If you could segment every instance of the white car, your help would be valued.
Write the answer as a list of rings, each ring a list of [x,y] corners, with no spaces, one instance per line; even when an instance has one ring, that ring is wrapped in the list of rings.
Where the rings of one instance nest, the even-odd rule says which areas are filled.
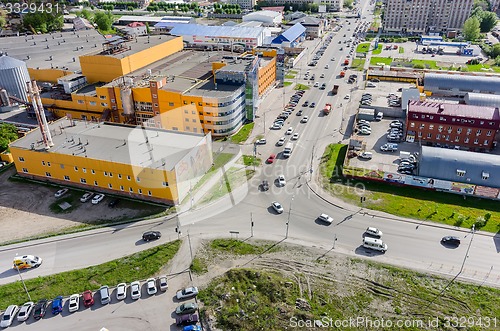
[[[2,319],[0,323],[0,327],[4,327],[3,328],[7,327],[11,325],[16,315],[19,310],[19,307],[16,305],[10,305],[5,311],[2,317]]]
[[[331,224],[333,222],[333,218],[326,214],[322,214],[319,216],[319,220],[320,220],[326,223]]]
[[[371,134],[371,130],[367,129],[368,128],[364,128],[360,130],[359,133],[365,135],[369,135]]]
[[[280,186],[284,186],[286,185],[286,181],[284,175],[279,175],[277,179],[279,187]]]
[[[319,87],[320,83],[319,82],[315,82],[314,85],[314,87]]]
[[[147,279],[147,292],[149,295],[153,295],[157,293],[156,281],[155,278],[151,278]]]
[[[260,139],[256,141],[256,144],[261,144],[262,145],[267,143],[266,139]]]
[[[369,152],[362,152],[359,156],[360,158],[365,159],[372,159],[373,153]]]
[[[167,276],[163,275],[159,277],[159,286],[161,291],[166,291],[168,288]]]
[[[282,137],[278,140],[277,145],[278,146],[283,146],[286,140],[286,138],[284,137]]]
[[[294,133],[291,138],[291,140],[297,140],[299,137],[299,133]]]
[[[78,294],[74,294],[70,296],[68,307],[70,313],[75,312],[79,310],[79,303],[80,295]]]
[[[17,315],[17,321],[20,322],[26,321],[29,317],[34,306],[34,302],[26,302],[20,309]]]
[[[81,202],[84,203],[88,201],[94,194],[91,192],[86,192],[80,199]]]
[[[381,238],[383,234],[383,232],[378,229],[374,227],[368,227],[365,232],[367,234]]]
[[[104,199],[105,195],[103,194],[96,194],[92,200],[91,202],[95,205],[99,203]]]
[[[344,98],[344,99],[349,100],[350,99],[350,95],[348,93]]]
[[[325,76],[325,74],[323,72],[320,76],[320,78],[324,78]]]
[[[284,210],[282,206],[279,202],[274,201],[273,203],[272,201],[272,205],[271,203],[273,209],[279,214],[283,213]]]
[[[135,300],[139,299],[141,296],[141,292],[140,283],[139,281],[135,281],[130,284],[131,298]]]
[[[196,296],[198,293],[198,288],[196,287],[188,287],[181,290],[176,293],[176,298],[179,300],[185,299]]]
[[[286,133],[287,135],[291,135],[293,132],[293,128],[291,127],[287,129]]]
[[[127,287],[126,283],[121,283],[117,285],[116,296],[117,300],[122,300],[126,298],[126,292],[127,294],[126,287]]]
[[[68,192],[69,189],[65,188],[63,189],[61,189],[56,192],[54,196],[56,197],[54,198],[59,198],[61,197]]]
[[[308,121],[308,116],[304,116],[301,120],[301,123],[307,123]]]

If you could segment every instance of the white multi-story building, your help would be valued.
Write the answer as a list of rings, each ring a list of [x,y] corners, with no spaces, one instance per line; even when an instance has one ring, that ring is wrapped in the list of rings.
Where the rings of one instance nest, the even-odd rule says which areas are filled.
[[[461,30],[465,21],[469,17],[474,0],[386,0],[385,5],[383,21],[383,31],[388,32],[416,33],[445,32],[453,30]]]
[[[328,8],[329,6],[330,11],[339,11],[343,8],[344,0],[319,0],[319,3],[316,1],[314,1],[314,3],[318,3],[319,5],[326,5]]]

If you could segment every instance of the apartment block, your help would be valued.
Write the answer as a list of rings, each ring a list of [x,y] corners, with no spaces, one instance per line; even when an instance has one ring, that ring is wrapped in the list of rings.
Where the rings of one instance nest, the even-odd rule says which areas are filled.
[[[383,21],[383,31],[388,32],[415,33],[445,32],[453,30],[461,30],[465,20],[469,17],[474,0],[386,0],[385,3]]]

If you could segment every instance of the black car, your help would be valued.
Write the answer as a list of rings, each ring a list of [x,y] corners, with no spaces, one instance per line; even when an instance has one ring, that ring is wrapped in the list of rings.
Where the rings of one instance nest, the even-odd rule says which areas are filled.
[[[302,105],[302,107],[307,107],[309,104],[308,100],[307,102],[306,100]]]
[[[459,246],[461,242],[459,238],[454,236],[446,236],[441,239],[441,243],[445,245],[455,246]]]
[[[301,116],[303,112],[304,111],[300,110],[296,113],[297,116]]]
[[[161,232],[157,231],[148,231],[143,234],[142,239],[145,241],[155,240],[161,238]]]
[[[112,199],[108,204],[108,206],[112,208],[116,206],[120,201],[120,200],[116,198],[117,199]]]
[[[317,105],[313,102],[312,102],[309,107],[312,108],[313,108]]]
[[[35,320],[38,320],[44,317],[45,316],[48,304],[48,300],[46,299],[42,299],[38,301],[33,310],[33,316]]]
[[[261,184],[262,190],[265,191],[269,190],[269,184],[267,180],[263,180]]]

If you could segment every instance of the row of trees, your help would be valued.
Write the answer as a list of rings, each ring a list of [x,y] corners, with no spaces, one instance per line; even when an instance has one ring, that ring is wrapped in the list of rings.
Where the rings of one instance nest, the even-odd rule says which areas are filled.
[[[50,13],[39,11],[32,13],[28,13],[23,16],[23,28],[28,31],[32,31],[34,33],[46,33],[61,30],[64,24],[63,17],[62,13]]]
[[[174,11],[187,12],[191,10],[197,13],[201,12],[201,10],[197,3],[172,3],[156,2],[151,4],[147,7],[147,11],[154,12],[163,11],[167,12],[168,11]]]
[[[17,129],[14,125],[10,124],[7,124],[3,123],[5,124],[0,124],[0,153],[4,152],[8,148],[8,144],[13,141],[17,139],[18,139],[17,130]]]
[[[470,41],[474,41],[480,38],[482,33],[486,33],[492,30],[496,26],[497,22],[497,17],[496,13],[490,11],[490,3],[485,0],[479,0],[475,1],[473,9],[469,18],[465,21],[463,29],[463,34],[465,39]]]
[[[310,3],[299,3],[301,4],[287,2],[281,6],[284,6],[287,11],[291,8],[292,8],[291,12],[299,11],[311,13],[314,12],[318,12],[318,4]],[[272,1],[259,1],[257,6],[256,4],[254,7],[255,10],[261,10],[262,6],[263,7],[277,6],[275,5],[277,4]]]

